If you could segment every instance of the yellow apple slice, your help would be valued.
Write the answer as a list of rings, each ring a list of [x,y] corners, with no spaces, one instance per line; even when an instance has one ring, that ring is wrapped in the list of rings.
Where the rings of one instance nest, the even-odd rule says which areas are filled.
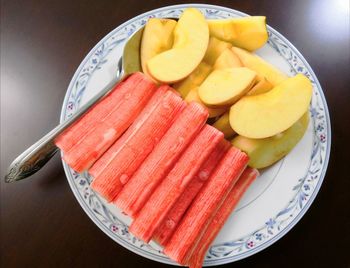
[[[217,59],[222,53],[224,50],[232,48],[232,44],[225,42],[214,37],[210,37],[208,47],[205,54],[203,61],[211,65],[215,65],[214,64]]]
[[[232,68],[243,67],[242,63],[241,62],[231,49],[227,48],[222,52],[215,62],[214,66],[212,67],[215,69],[221,69]]]
[[[257,49],[261,47],[266,43],[268,39],[268,35],[266,25],[266,17],[262,16],[253,16],[250,17],[226,19],[208,20],[210,35],[231,43],[236,46],[252,51]]]
[[[174,43],[172,49],[163,52],[148,60],[147,65],[147,69],[151,76],[158,81],[166,83],[174,83],[184,78],[194,71],[194,70],[202,60],[208,47],[209,35],[208,25],[203,15],[199,10],[193,8],[189,8],[184,11],[176,25],[174,31]]]
[[[256,73],[250,69],[243,67],[238,68],[231,68],[218,70],[214,70],[204,81],[200,86],[198,92],[200,98],[206,105],[211,107],[224,106],[231,105],[244,95],[245,95],[254,83],[256,78]]]
[[[268,82],[266,78],[263,77],[260,81],[257,82],[247,94],[248,95],[256,95],[268,92],[270,90],[273,88],[272,84]]]
[[[168,19],[150,18],[147,22],[144,29],[141,42],[141,48],[140,50],[142,71],[147,75],[149,75],[146,66],[147,61],[160,53],[170,49],[173,45],[174,38],[173,37],[173,31],[176,25],[176,21],[174,20]]]
[[[204,62],[201,62],[195,70],[187,77],[183,80],[174,84],[173,87],[174,88],[178,91],[183,98],[185,98],[191,89],[198,87],[206,78],[209,74],[211,72],[212,68],[211,66]]]
[[[250,69],[255,71],[259,76],[264,77],[274,86],[278,85],[280,83],[288,78],[288,77],[276,68],[258,56],[243,49],[235,47],[232,48],[232,49],[234,53],[238,56],[244,66],[250,68]]]
[[[312,84],[308,78],[301,74],[297,74],[297,75],[284,81],[269,91],[262,94],[243,97],[230,108],[230,122],[231,126],[238,134],[249,138],[253,138],[257,139],[270,137],[282,132],[295,123],[307,110],[311,101],[312,91]]]
[[[307,129],[309,121],[309,112],[306,112],[300,119],[289,128],[283,132],[274,136],[268,138],[260,139],[252,139],[242,136],[237,136],[232,140],[232,144],[243,151],[248,155],[250,159],[248,165],[254,168],[264,168],[269,166],[273,164],[282,158],[290,152],[301,139]]]
[[[202,105],[208,109],[209,114],[209,118],[213,118],[218,116],[224,113],[227,109],[228,108],[210,108],[205,105],[200,99],[198,95],[198,87],[197,87],[190,90],[185,99],[185,101],[189,103],[193,101],[194,101]]]
[[[235,133],[233,129],[231,127],[229,121],[229,113],[228,111],[221,115],[220,117],[213,125],[213,127],[217,128],[219,130],[224,133],[225,138],[228,139],[232,137]]]

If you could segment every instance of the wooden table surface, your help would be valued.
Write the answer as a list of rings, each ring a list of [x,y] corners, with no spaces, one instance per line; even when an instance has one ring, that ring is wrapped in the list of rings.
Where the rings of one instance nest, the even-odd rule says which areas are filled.
[[[2,179],[8,165],[17,155],[58,124],[62,102],[68,85],[76,69],[89,50],[104,36],[121,23],[143,12],[177,2],[173,1],[137,1],[133,0],[103,1],[72,1],[9,0],[2,1],[1,12],[1,238],[1,267],[166,267],[166,265],[154,262],[130,252],[110,239],[89,219],[76,200],[66,180],[58,153],[40,172],[28,179],[14,184],[5,184]],[[231,265],[237,267],[350,267],[350,238],[349,234],[350,220],[350,177],[348,172],[350,127],[349,14],[349,0],[322,1],[318,0],[297,1],[266,0],[262,1],[242,0],[238,1],[214,1],[210,3],[233,8],[254,15],[266,15],[269,24],[285,36],[300,50],[314,70],[323,88],[330,109],[332,129],[332,152],[325,181],[315,201],[305,216],[287,235],[264,251]]]

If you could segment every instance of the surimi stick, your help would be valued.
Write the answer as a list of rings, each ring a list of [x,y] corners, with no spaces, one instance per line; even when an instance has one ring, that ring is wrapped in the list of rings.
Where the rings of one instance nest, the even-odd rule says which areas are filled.
[[[223,133],[211,126],[205,125],[181,156],[177,162],[169,173],[156,189],[137,216],[128,230],[143,241],[149,242],[155,231],[160,225],[172,207],[176,204],[178,199],[185,190],[194,177],[201,166],[206,160],[217,145],[223,138]]]
[[[102,121],[97,123],[94,130],[88,134],[85,138],[71,148],[68,152],[64,153],[63,159],[77,172],[81,172],[89,168],[125,131],[133,122],[137,116],[144,107],[155,91],[156,87],[154,83],[144,76],[142,83],[138,83],[135,87],[130,87],[128,92],[124,96],[117,107]],[[125,83],[121,86],[124,87]]]
[[[117,84],[107,96],[97,103],[86,112],[78,121],[74,123],[57,137],[55,141],[56,146],[61,149],[64,153],[68,152],[73,146],[85,137],[88,133],[92,132],[98,122],[104,120],[115,108],[119,106],[125,94],[129,92],[132,88],[137,86],[141,83],[146,79],[142,73],[138,72],[130,76],[123,81]]]
[[[239,202],[246,191],[251,184],[256,178],[259,174],[258,170],[247,167],[233,188],[207,228],[199,242],[197,247],[194,251],[191,256],[188,264],[190,268],[201,268],[205,255],[208,250],[210,246],[229,217],[236,206]]]
[[[207,110],[199,104],[192,102],[181,112],[175,121],[154,149],[148,156],[133,176],[125,186],[117,197],[114,202],[119,208],[131,217],[135,216],[143,206],[153,192],[155,188],[162,180],[165,177],[181,154],[188,145],[203,126],[208,116]]]
[[[101,121],[115,108],[123,97],[127,90],[127,88],[121,86],[126,82],[121,82],[116,85],[109,94],[100,101],[94,105],[83,115],[75,122],[57,137],[56,136],[55,142],[56,146],[61,149],[64,153],[69,151],[72,147],[86,136],[93,129],[96,124],[96,118]]]
[[[91,187],[101,195],[109,202],[115,198],[124,185],[137,169],[163,136],[171,125],[174,119],[185,105],[182,99],[171,91],[168,91],[150,113],[145,120],[137,120],[133,126],[128,129],[121,139],[117,141],[115,148],[114,149],[113,158],[108,164],[93,180]]]
[[[200,190],[211,174],[212,172],[223,156],[231,146],[229,142],[223,139],[215,148],[206,161],[202,166],[197,173],[195,177],[189,184],[181,196],[176,202],[167,215],[160,226],[157,229],[154,235],[153,239],[163,246],[165,246],[175,230],[187,209]]]
[[[201,237],[203,231],[212,218],[235,184],[245,168],[249,160],[247,155],[235,147],[231,147],[222,159],[205,185],[198,194],[186,213],[183,219],[168,243],[165,248],[164,251],[167,256],[181,264],[185,264],[192,251],[196,246],[198,242],[198,237]]]
[[[141,112],[127,131],[103,154],[101,158],[99,158],[89,170],[89,174],[94,177],[97,177],[108,165],[112,161],[114,157],[120,149],[126,142],[132,138],[132,133],[136,132],[145,122],[156,108],[163,98],[165,94],[171,87],[164,85],[156,89],[154,94],[147,104],[145,108]]]

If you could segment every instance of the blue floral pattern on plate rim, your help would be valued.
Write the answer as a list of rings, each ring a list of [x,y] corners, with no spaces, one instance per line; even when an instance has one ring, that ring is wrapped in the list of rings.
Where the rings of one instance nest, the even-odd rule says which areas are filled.
[[[310,111],[314,131],[312,152],[307,173],[298,182],[293,189],[295,193],[294,197],[284,209],[271,218],[260,228],[252,233],[237,240],[214,245],[209,249],[204,265],[209,266],[229,263],[249,256],[264,249],[275,242],[289,231],[303,216],[313,201],[319,190],[325,175],[330,154],[331,132],[329,114],[325,98],[316,76],[309,65],[298,50],[284,37],[268,25],[269,39],[268,43],[288,62],[293,73],[302,73],[309,77],[312,82],[314,90]],[[107,61],[106,57],[119,43],[123,42],[140,27],[144,25],[149,17],[178,17],[182,10],[190,6],[199,8],[207,18],[225,18],[235,16],[247,16],[247,14],[231,9],[218,6],[202,4],[186,4],[161,8],[144,13],[124,23],[105,36],[88,54],[78,68],[71,81],[66,94],[61,113],[61,122],[70,117],[78,107],[90,77]],[[71,188],[81,206],[98,227],[115,241],[132,251],[145,257],[168,264],[176,264],[165,256],[157,249],[137,239],[128,232],[128,226],[120,220],[104,206],[100,199],[89,187],[90,179],[87,174],[78,174],[72,170],[63,162],[66,175]]]

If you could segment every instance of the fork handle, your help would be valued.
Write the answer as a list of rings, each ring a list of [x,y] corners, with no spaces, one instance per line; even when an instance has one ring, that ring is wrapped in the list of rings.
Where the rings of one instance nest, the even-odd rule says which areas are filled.
[[[71,117],[61,124],[57,126],[47,134],[34,144],[27,149],[12,162],[5,177],[5,182],[9,183],[12,182],[24,179],[33,174],[42,168],[52,157],[56,153],[58,149],[54,143],[54,139],[74,122],[90,108],[90,107],[109,93],[119,81],[125,80],[126,75],[122,76],[118,75],[104,88],[74,113]]]
[[[40,140],[34,144],[25,151],[14,160],[8,168],[8,172],[5,176],[5,182],[9,183],[16,181],[21,180],[33,174],[42,168],[52,157],[58,150],[53,141],[41,144],[37,144],[42,141],[46,136],[45,136]]]

